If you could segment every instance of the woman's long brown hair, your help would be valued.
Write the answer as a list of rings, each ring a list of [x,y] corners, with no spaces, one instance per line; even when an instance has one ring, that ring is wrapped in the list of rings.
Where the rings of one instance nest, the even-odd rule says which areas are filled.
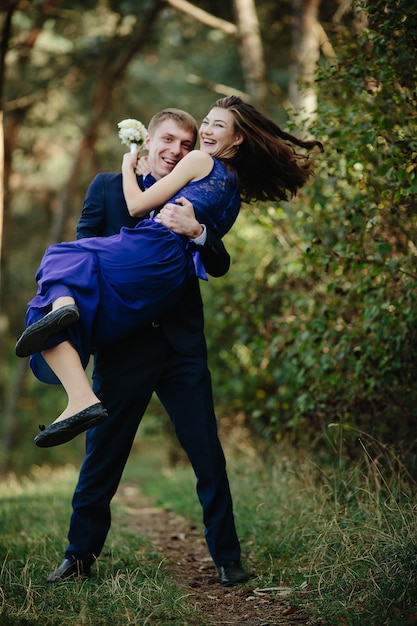
[[[235,131],[243,133],[244,139],[236,154],[226,161],[237,171],[242,200],[249,202],[253,200],[267,201],[286,200],[296,195],[297,191],[302,187],[312,174],[312,163],[309,155],[303,154],[295,150],[294,145],[301,147],[309,151],[316,147],[323,151],[322,142],[315,140],[304,141],[284,131],[273,121],[260,112],[252,105],[242,101],[240,97],[230,96],[215,101],[211,108],[218,107],[228,109],[233,113],[235,120]]]

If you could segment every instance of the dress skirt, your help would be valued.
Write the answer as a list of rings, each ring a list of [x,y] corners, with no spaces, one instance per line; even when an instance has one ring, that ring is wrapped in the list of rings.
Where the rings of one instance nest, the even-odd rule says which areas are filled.
[[[54,244],[47,249],[36,275],[38,286],[37,294],[29,303],[26,318],[27,327],[50,312],[52,302],[61,296],[73,296],[80,312],[80,318],[78,322],[50,339],[45,347],[50,348],[65,340],[70,340],[79,354],[84,368],[88,365],[91,353],[97,349],[113,343],[166,314],[176,305],[181,295],[186,277],[193,267],[191,256],[186,250],[186,240],[153,220],[143,220],[134,228],[124,228],[116,235],[108,237],[95,237]],[[30,364],[33,372],[38,379],[47,383],[60,383],[40,353],[30,356]]]

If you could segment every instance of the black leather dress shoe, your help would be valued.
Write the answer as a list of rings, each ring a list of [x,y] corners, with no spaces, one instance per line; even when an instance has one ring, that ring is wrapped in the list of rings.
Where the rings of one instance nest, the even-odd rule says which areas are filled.
[[[232,561],[227,564],[218,568],[220,576],[220,583],[224,586],[233,586],[242,583],[247,582],[249,578],[248,574],[244,570],[240,561]]]
[[[48,582],[58,582],[67,578],[74,576],[91,576],[90,568],[84,566],[83,562],[78,560],[74,560],[64,559],[58,568],[50,573],[47,579]]]
[[[101,403],[97,403],[70,417],[54,423],[47,427],[40,425],[41,432],[36,436],[34,440],[37,446],[42,447],[51,447],[63,444],[71,440],[79,434],[103,422],[107,419],[108,415],[107,411]]]
[[[16,355],[20,357],[25,357],[41,351],[50,337],[75,323],[79,318],[79,312],[78,307],[74,304],[64,306],[52,311],[36,322],[30,325],[22,334],[17,341],[15,349]]]

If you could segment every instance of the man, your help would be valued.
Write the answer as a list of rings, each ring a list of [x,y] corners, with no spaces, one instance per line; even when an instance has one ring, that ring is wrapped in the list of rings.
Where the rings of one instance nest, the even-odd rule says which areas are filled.
[[[232,504],[223,451],[218,437],[204,332],[203,306],[197,277],[190,276],[180,303],[169,315],[130,337],[96,352],[92,387],[108,411],[110,417],[102,424],[86,433],[86,453],[72,502],[73,509],[68,536],[69,541],[64,560],[58,568],[49,575],[48,582],[55,582],[74,575],[86,574],[101,552],[110,527],[110,503],[117,489],[139,425],[154,391],[169,414],[179,441],[187,454],[196,475],[198,496],[202,505],[206,539],[209,551],[218,570],[221,584],[229,587],[249,579],[240,562],[240,547],[235,528]],[[166,109],[153,117],[149,125],[146,142],[149,168],[155,180],[162,178],[195,146],[197,129],[194,119],[185,112],[175,109]],[[77,237],[108,236],[117,233],[122,226],[134,226],[137,221],[130,216],[123,198],[121,174],[98,174],[88,189],[81,217],[77,226]],[[222,276],[229,270],[230,258],[222,243],[204,226],[196,221],[192,205],[185,203],[174,210],[164,210],[159,218],[166,226],[191,239],[199,251],[207,272],[213,276]],[[146,186],[153,183],[149,175],[138,179],[138,184]]]

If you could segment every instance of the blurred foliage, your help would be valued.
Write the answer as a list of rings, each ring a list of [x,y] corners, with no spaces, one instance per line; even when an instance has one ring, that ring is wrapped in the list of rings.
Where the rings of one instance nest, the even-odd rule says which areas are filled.
[[[156,111],[168,106],[186,108],[200,121],[210,104],[223,92],[214,90],[221,84],[239,90],[245,88],[236,42],[219,31],[212,30],[168,6],[165,2],[150,0],[115,2],[92,0],[85,2],[33,2],[19,0],[12,22],[12,36],[6,62],[4,93],[6,160],[10,160],[9,192],[6,203],[4,267],[3,278],[5,287],[4,310],[14,336],[20,330],[22,306],[31,296],[34,287],[33,273],[50,238],[53,223],[58,219],[64,198],[68,197],[69,205],[60,239],[72,239],[84,195],[88,184],[97,172],[119,170],[123,150],[117,135],[117,122],[128,117],[135,117],[146,123]],[[271,113],[284,120],[285,86],[287,82],[289,55],[287,47],[290,31],[288,20],[289,3],[278,12],[274,2],[266,1],[262,7],[261,16],[266,32],[268,19],[272,21],[277,34],[285,30],[287,39],[278,45],[283,54],[271,54],[277,41],[269,40],[265,50],[272,79],[271,89],[277,88],[277,74],[283,77],[278,96],[269,98]],[[230,7],[226,3],[206,2],[200,5],[225,19],[233,19]],[[81,141],[92,133],[86,155],[79,155]],[[68,180],[77,167],[76,185],[67,190]],[[105,98],[106,106],[97,128],[95,122]],[[19,298],[7,299],[8,290],[19,293]],[[31,238],[26,237],[29,222]],[[130,51],[135,51],[127,64]]]
[[[360,429],[388,441],[412,445],[415,415],[415,297],[416,91],[416,15],[404,0],[375,1],[335,19],[334,2],[322,0],[319,14],[339,58],[334,67],[323,61],[317,80],[319,115],[308,131],[325,142],[325,155],[313,154],[316,175],[295,200],[287,204],[244,207],[235,227],[225,240],[233,259],[229,275],[203,285],[211,366],[218,414],[231,420],[244,419],[254,433],[272,441],[284,438],[314,447],[330,436],[328,424],[341,421],[354,436]],[[117,136],[117,122],[131,116],[146,122],[159,109],[173,105],[187,109],[200,119],[225,86],[241,91],[245,85],[236,42],[219,31],[211,30],[158,0],[122,1],[87,0],[83,2],[19,0],[14,14],[3,95],[5,118],[6,166],[11,169],[7,188],[1,322],[6,367],[2,366],[1,398],[7,398],[22,373],[12,351],[15,339],[22,327],[25,304],[35,289],[33,277],[66,193],[70,210],[65,214],[62,238],[72,239],[86,188],[96,171],[117,170],[124,150]],[[266,111],[281,124],[298,127],[285,95],[289,79],[292,2],[257,1],[270,91]],[[48,421],[46,414],[55,412],[60,390],[48,388],[28,377],[19,391],[18,421],[13,413],[12,441],[16,444],[34,423]],[[223,19],[234,20],[230,3],[204,0],[194,3]],[[88,146],[81,159],[79,149],[86,137]],[[68,188],[68,179],[75,172],[75,184]]]
[[[287,437],[314,446],[332,435],[328,427],[333,421],[344,425],[349,450],[349,432],[355,439],[362,430],[384,441],[398,444],[406,457],[414,455],[417,389],[416,216],[417,171],[416,110],[417,13],[410,13],[405,2],[375,2],[368,8],[369,24],[357,37],[339,41],[338,63],[332,67],[322,67],[318,77],[319,111],[311,133],[325,142],[325,155],[316,157],[316,178],[289,207],[244,209],[243,225],[234,230],[235,266],[228,278],[228,296],[219,314],[216,299],[206,295],[206,312],[215,390],[230,400],[230,410],[243,411],[254,430],[269,438]],[[212,281],[210,294],[224,287]]]

